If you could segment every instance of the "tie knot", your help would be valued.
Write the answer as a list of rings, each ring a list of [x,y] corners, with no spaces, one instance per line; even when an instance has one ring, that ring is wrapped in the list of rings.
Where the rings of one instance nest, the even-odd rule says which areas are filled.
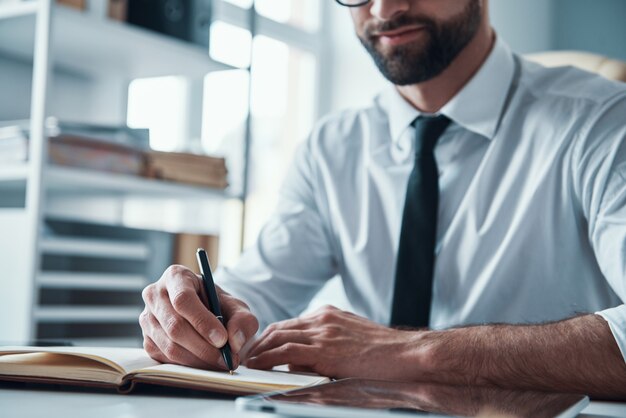
[[[432,154],[434,151],[434,147],[441,136],[445,131],[451,122],[450,119],[443,115],[427,117],[419,116],[412,124],[415,129],[415,151],[417,156],[427,154]]]

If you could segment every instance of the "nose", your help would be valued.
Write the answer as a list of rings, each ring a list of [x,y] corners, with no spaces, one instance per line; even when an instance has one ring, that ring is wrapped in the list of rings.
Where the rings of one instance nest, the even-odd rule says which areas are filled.
[[[372,0],[370,8],[370,14],[378,19],[383,21],[392,20],[398,16],[402,14],[407,12],[410,8],[410,0]]]

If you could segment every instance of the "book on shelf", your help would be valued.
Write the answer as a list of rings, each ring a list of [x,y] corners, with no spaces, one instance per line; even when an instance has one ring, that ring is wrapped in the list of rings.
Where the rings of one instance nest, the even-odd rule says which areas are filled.
[[[108,17],[113,20],[124,22],[127,20],[128,8],[128,0],[109,0],[108,5]]]
[[[115,173],[133,175],[141,175],[145,166],[142,152],[128,146],[115,143],[62,134],[58,136],[49,138],[48,147],[48,162],[52,164]],[[19,163],[26,162],[29,157],[29,138],[15,131],[13,136],[8,136],[6,127],[4,132],[0,132],[0,163]]]
[[[149,129],[137,128],[133,128],[123,125],[103,125],[82,123],[67,121],[62,121],[54,117],[48,117],[45,121],[44,131],[46,137],[70,136],[84,138],[102,142],[112,143],[126,146],[140,150],[150,150],[149,133]],[[0,144],[5,138],[20,137],[27,140],[30,135],[30,120],[26,119],[22,120],[6,121],[0,123]]]
[[[148,129],[135,129],[124,126],[110,126],[85,124],[61,121],[52,117],[46,119],[44,132],[48,140],[48,161],[52,164],[98,171],[140,176],[155,179],[221,189],[228,187],[228,173],[224,158],[196,154],[161,152],[150,150]],[[29,159],[30,120],[15,121],[0,123],[0,163],[23,163]]]
[[[224,158],[194,154],[167,152],[150,151],[146,153],[146,177],[192,184],[221,189],[228,187],[227,177],[228,173]]]
[[[312,386],[328,382],[328,378],[316,375],[276,371],[251,370],[241,365],[232,376],[226,371],[211,371],[170,364],[162,364],[150,358],[143,349],[133,348],[67,347],[34,347],[10,346],[0,348],[0,380],[64,385],[71,386],[88,386],[115,389],[122,393],[130,393],[138,383],[191,389],[233,394],[250,394]]]
[[[86,4],[85,0],[56,0],[56,3],[59,4],[70,7],[80,10],[85,10],[86,8]]]

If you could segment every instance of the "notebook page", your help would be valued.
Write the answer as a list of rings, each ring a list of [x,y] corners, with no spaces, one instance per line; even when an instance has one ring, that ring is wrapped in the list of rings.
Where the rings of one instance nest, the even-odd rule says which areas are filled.
[[[110,383],[119,385],[123,379],[120,372],[101,362],[84,357],[54,353],[21,353],[19,354],[6,354],[0,355],[0,375],[56,379],[66,379]]]
[[[203,370],[178,365],[166,364],[160,365],[136,371],[135,374],[150,375],[176,378],[196,382],[222,382],[234,387],[240,386],[245,387],[251,385],[255,386],[280,387],[302,387],[314,385],[330,381],[326,377],[314,375],[306,375],[286,372],[261,370],[251,369],[241,366],[236,370],[234,375],[230,375],[228,372]]]
[[[17,346],[5,346],[0,348],[0,356],[8,354],[27,353],[54,353],[79,356],[92,359],[103,363],[117,370],[122,374],[126,374],[133,370],[159,365],[160,363],[150,358],[143,349],[135,348],[84,347],[39,347]]]

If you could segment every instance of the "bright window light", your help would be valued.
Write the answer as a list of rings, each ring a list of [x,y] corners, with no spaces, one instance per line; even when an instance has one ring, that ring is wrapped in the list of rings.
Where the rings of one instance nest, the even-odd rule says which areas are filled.
[[[287,104],[289,83],[289,46],[285,43],[259,34],[254,40],[252,99],[251,103],[252,113],[255,117],[278,118],[285,116]]]
[[[202,139],[203,147],[207,153],[221,153],[223,149],[223,142],[230,140],[234,141],[242,136],[247,117],[248,107],[248,81],[249,77],[247,71],[241,70],[223,71],[210,73],[205,77],[204,84]]]
[[[185,141],[187,106],[187,85],[183,77],[168,76],[164,77],[137,79],[131,82],[129,88],[127,123],[130,128],[150,128],[150,144],[153,149],[164,151],[173,151],[181,148]]]
[[[243,28],[220,21],[216,21],[211,25],[210,34],[210,56],[216,60],[236,67],[243,68],[248,67],[250,60],[250,51],[252,38],[250,32]]]
[[[291,0],[256,0],[256,9],[258,13],[273,20],[280,22],[288,22],[292,14],[291,5]]]
[[[252,5],[253,4],[253,0],[224,0],[227,2],[243,8],[249,9]]]
[[[319,28],[321,10],[320,3],[324,0],[255,0],[255,6],[256,10],[260,15],[281,23],[286,23],[313,32]]]

